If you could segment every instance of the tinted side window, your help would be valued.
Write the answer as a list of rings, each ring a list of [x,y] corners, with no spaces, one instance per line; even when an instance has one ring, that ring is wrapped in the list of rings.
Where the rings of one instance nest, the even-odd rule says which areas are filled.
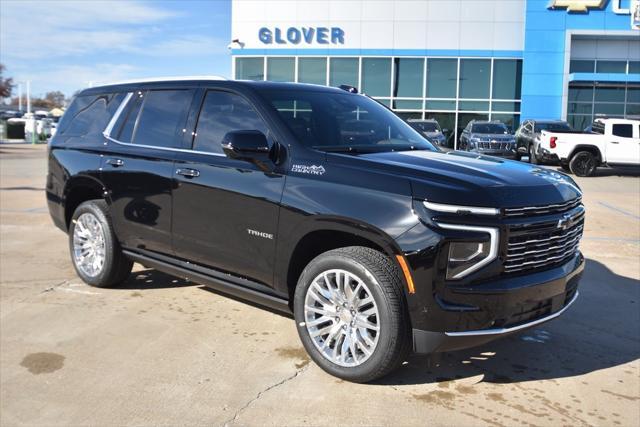
[[[120,132],[116,135],[116,139],[121,142],[130,143],[131,141],[138,115],[145,95],[141,92],[135,92],[127,107],[121,115],[119,122],[116,126],[120,126]]]
[[[241,130],[258,130],[267,135],[267,128],[265,124],[253,108],[246,100],[239,96],[231,93],[223,92],[209,91],[206,95],[198,120],[193,146],[193,150],[214,153],[223,153],[221,142],[227,132]]]
[[[99,134],[103,132],[120,104],[125,97],[125,93],[111,94],[79,96],[75,98],[59,124],[58,128],[61,135],[68,136],[81,136],[93,134]]]
[[[134,130],[133,143],[141,145],[178,148],[182,139],[178,137],[178,131],[184,127],[187,115],[193,96],[193,90],[158,90],[147,92],[142,103],[141,112]]]
[[[616,136],[628,138],[632,138],[633,134],[632,124],[614,124],[612,128],[612,133]]]

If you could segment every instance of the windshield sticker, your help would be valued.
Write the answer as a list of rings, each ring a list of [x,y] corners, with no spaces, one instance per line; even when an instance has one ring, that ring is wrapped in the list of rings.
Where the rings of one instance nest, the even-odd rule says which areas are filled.
[[[291,171],[293,172],[306,174],[317,175],[323,175],[325,172],[325,168],[322,166],[311,165],[311,166],[307,165],[303,165],[293,164],[292,167]]]

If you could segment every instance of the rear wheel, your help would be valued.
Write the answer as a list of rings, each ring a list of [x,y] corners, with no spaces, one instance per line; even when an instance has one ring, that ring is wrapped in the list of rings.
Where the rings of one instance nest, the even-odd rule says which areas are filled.
[[[582,151],[575,154],[571,159],[569,163],[569,167],[572,173],[578,176],[583,177],[587,177],[593,175],[596,169],[597,165],[597,160],[595,156],[590,152],[586,151]]]
[[[76,272],[83,281],[92,286],[101,287],[108,287],[118,285],[128,277],[132,269],[133,263],[122,252],[113,230],[108,214],[108,208],[106,202],[102,200],[91,200],[80,204],[73,214],[69,228],[69,244],[71,256]]]
[[[367,247],[348,247],[325,252],[310,262],[299,279],[294,298],[294,311],[299,334],[305,348],[313,360],[326,372],[349,381],[368,382],[386,375],[400,365],[410,350],[410,328],[404,301],[401,278],[397,266],[383,254]]]

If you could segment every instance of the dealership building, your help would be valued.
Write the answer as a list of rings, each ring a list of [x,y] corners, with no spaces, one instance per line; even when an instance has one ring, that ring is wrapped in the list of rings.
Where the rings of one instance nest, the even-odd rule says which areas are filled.
[[[375,98],[406,118],[434,118],[457,139],[461,131],[471,119],[500,120],[515,129],[522,119],[565,119],[578,129],[585,128],[597,115],[640,116],[640,0],[346,0],[342,1],[304,0],[262,1],[232,0],[232,74],[238,79],[285,81],[337,86],[350,85]]]

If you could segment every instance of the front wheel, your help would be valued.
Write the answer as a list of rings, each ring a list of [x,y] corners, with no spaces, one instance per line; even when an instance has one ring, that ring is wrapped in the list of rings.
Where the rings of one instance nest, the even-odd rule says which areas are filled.
[[[593,175],[596,169],[597,165],[597,161],[595,157],[591,152],[586,151],[582,151],[575,154],[571,159],[569,163],[569,167],[572,173],[580,177],[587,177]]]
[[[73,214],[69,228],[69,244],[71,256],[76,272],[85,283],[97,287],[111,287],[119,284],[128,277],[132,269],[133,263],[122,252],[112,227],[106,202],[102,200],[91,200],[80,204]]]
[[[355,382],[368,382],[384,376],[399,366],[408,354],[411,345],[409,321],[403,294],[401,277],[397,266],[384,254],[366,247],[347,247],[326,252],[312,260],[303,272],[298,282],[294,297],[294,311],[298,331],[304,347],[314,361],[326,372],[343,379]]]

